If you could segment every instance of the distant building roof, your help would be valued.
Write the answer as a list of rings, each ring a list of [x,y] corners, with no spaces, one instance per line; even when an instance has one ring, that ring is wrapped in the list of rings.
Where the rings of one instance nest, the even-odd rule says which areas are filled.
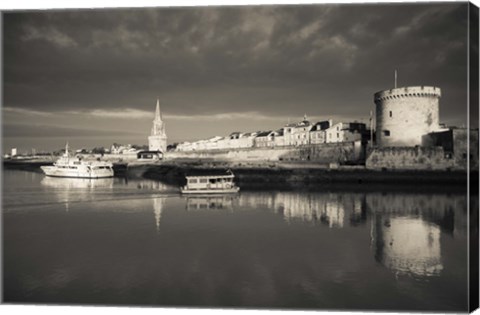
[[[312,131],[319,130],[324,130],[329,128],[330,126],[330,121],[321,121],[316,123],[315,123],[313,127]]]
[[[285,125],[285,127],[290,127],[297,128],[301,127],[310,126],[312,125],[311,122],[305,119],[301,121],[296,123],[290,123]]]
[[[271,131],[267,131],[259,132],[257,135],[257,137],[264,137],[269,135],[272,131],[270,130]]]

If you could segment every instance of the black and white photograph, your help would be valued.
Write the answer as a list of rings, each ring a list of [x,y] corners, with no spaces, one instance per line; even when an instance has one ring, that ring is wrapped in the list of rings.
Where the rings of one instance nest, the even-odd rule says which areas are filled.
[[[128,7],[1,9],[2,64],[1,159],[2,305],[97,306],[102,313],[112,307],[157,308],[194,309],[377,312],[467,313],[478,309],[479,149],[479,8],[471,2],[300,3],[164,6]]]

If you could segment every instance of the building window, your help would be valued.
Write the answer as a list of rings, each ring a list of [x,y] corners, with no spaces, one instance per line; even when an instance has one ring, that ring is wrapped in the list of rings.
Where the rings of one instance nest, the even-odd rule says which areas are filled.
[[[385,136],[390,136],[390,131],[389,130],[385,130],[383,131],[384,135]]]
[[[337,133],[337,138],[339,138],[339,133]]]
[[[389,116],[392,117],[392,111],[389,111]]]

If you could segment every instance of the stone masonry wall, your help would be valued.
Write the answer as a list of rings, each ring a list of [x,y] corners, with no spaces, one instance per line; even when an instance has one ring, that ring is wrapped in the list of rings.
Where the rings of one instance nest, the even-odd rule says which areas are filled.
[[[439,100],[441,93],[439,88],[431,87],[405,87],[390,90],[382,91],[375,94],[377,131],[376,135],[377,145],[383,147],[400,146],[398,147],[421,145],[423,135],[439,130]]]
[[[307,161],[323,163],[341,163],[356,162],[361,158],[362,154],[358,144],[352,142],[347,143],[335,143],[298,146],[271,147],[267,148],[244,148],[224,150],[210,150],[187,152],[168,152],[164,155],[165,160],[185,159],[200,160],[223,161]]]
[[[445,153],[442,147],[433,147],[429,148],[421,147],[387,147],[383,148],[373,148],[367,153],[366,168],[370,169],[413,170],[446,170],[454,167],[453,159],[449,159],[445,158]]]

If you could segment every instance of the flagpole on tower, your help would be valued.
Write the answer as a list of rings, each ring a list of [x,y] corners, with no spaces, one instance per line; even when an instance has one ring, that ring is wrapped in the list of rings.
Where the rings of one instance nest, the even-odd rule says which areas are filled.
[[[397,88],[397,71],[395,68],[395,80],[394,87]]]

